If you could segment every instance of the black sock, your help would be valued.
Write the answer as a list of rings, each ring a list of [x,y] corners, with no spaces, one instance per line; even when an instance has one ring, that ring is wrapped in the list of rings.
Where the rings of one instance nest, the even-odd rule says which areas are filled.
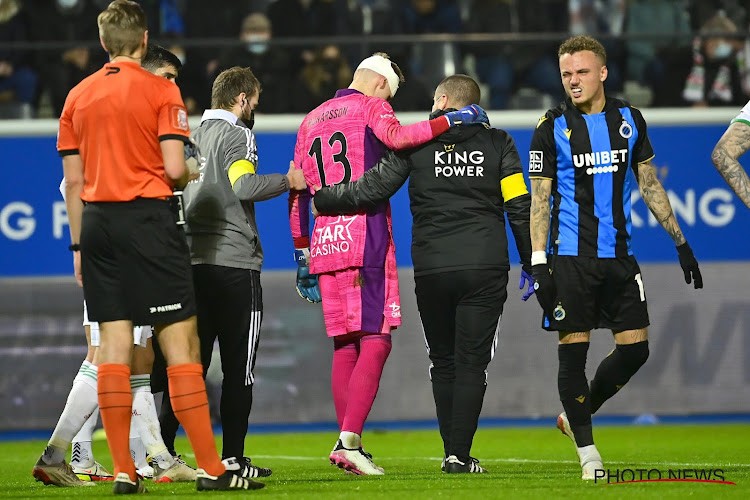
[[[619,391],[641,367],[649,356],[648,340],[632,344],[616,345],[615,349],[601,361],[594,378],[591,382],[591,413],[595,413],[602,405],[606,401]]]
[[[472,373],[457,367],[456,372],[456,381],[454,386],[452,422],[449,455],[455,455],[461,462],[468,463],[474,436],[476,432],[486,389],[484,372],[480,373]]]
[[[578,447],[593,445],[593,436],[592,432],[590,391],[585,372],[586,361],[589,342],[582,343],[562,344],[558,346],[559,369],[558,374],[558,384],[559,396],[571,427]]]
[[[175,443],[176,434],[179,426],[179,422],[174,413],[172,408],[168,390],[164,390],[163,394],[161,407],[159,415],[159,420],[161,431],[161,435],[164,443],[171,455],[176,456]]]
[[[432,383],[432,387],[440,433],[444,444],[444,456],[448,457],[448,451],[450,447],[450,435],[452,422],[453,402],[453,382],[441,382],[433,378]]]

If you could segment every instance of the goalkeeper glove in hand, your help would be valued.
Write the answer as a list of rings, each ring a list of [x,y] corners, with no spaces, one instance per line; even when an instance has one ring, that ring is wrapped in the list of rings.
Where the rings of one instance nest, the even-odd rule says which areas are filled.
[[[473,124],[489,124],[489,120],[485,111],[479,106],[475,104],[463,107],[459,110],[446,113],[444,116],[448,119],[450,126]]]
[[[198,174],[201,163],[201,153],[199,148],[196,142],[191,138],[189,138],[189,142],[184,144],[184,155],[186,167],[187,167],[191,174]]]
[[[294,256],[298,266],[296,280],[296,290],[299,296],[311,303],[317,303],[321,302],[321,297],[319,289],[317,275],[309,273],[309,249],[295,249]]]
[[[531,274],[527,272],[525,268],[522,268],[521,275],[519,283],[519,289],[522,290],[526,287],[526,291],[522,294],[522,301],[527,301],[534,293],[535,280]]]
[[[698,263],[689,244],[686,242],[676,247],[678,254],[680,265],[684,273],[685,283],[690,284],[692,280],[695,289],[699,289],[703,288],[702,276],[699,267]]]
[[[549,267],[546,263],[532,266],[532,271],[534,282],[534,288],[537,299],[544,312],[548,317],[552,317],[552,314],[557,293],[555,284]]]

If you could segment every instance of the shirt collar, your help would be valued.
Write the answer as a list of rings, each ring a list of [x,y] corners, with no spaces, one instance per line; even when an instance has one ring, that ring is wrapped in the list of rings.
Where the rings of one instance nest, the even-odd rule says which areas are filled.
[[[233,125],[239,125],[242,123],[236,115],[229,111],[221,109],[209,109],[205,110],[201,118],[201,124],[207,120],[219,119],[224,120]]]
[[[335,93],[335,97],[340,97],[349,95],[354,94],[363,94],[359,91],[354,89],[347,88],[345,89],[340,89]]]

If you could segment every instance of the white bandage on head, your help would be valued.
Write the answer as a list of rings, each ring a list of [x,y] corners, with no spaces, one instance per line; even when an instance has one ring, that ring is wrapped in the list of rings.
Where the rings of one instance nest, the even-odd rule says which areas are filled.
[[[391,97],[394,97],[398,89],[400,80],[398,76],[392,67],[390,60],[380,55],[373,55],[363,60],[356,69],[369,69],[379,74],[387,79],[391,92]]]

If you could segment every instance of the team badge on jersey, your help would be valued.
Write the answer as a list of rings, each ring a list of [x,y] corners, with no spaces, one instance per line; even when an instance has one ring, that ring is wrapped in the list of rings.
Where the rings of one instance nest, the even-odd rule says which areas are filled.
[[[633,130],[632,126],[626,121],[624,119],[619,129],[619,133],[623,138],[628,139],[633,136]]]
[[[182,130],[187,131],[189,130],[188,116],[187,111],[183,108],[178,106],[174,106],[172,112],[174,128]]]
[[[529,173],[541,173],[543,170],[543,151],[529,150]]]

